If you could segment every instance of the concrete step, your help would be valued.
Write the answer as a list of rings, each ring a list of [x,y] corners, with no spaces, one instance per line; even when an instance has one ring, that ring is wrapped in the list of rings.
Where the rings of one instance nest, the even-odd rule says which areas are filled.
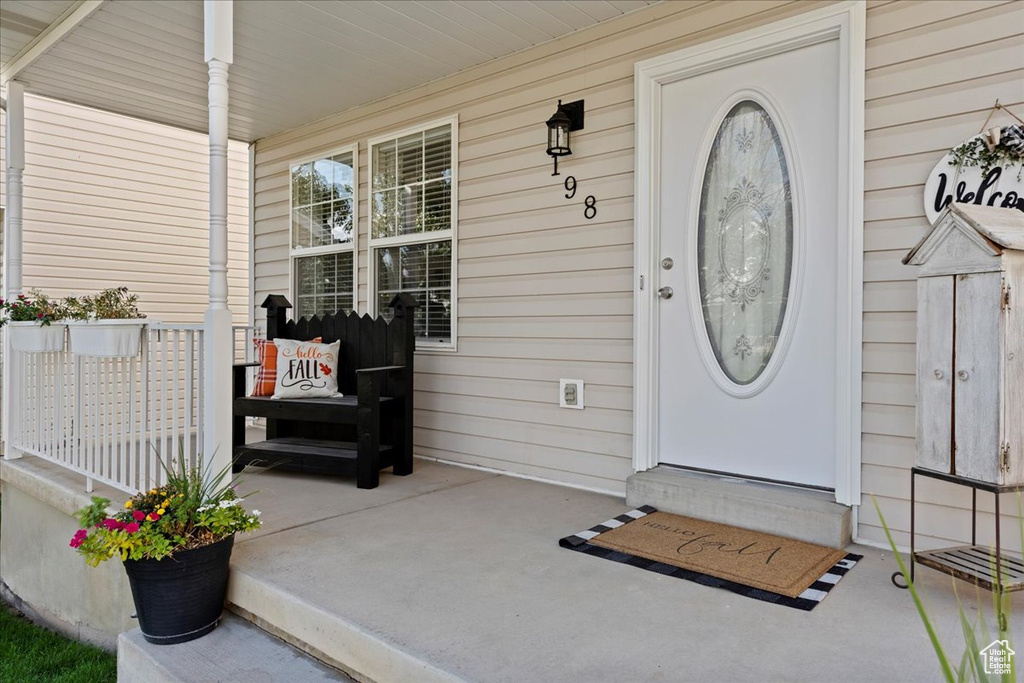
[[[626,501],[631,506],[651,505],[662,511],[736,526],[832,547],[845,548],[852,540],[852,508],[836,503],[833,493],[666,467],[657,467],[628,477]]]
[[[279,639],[234,615],[226,613],[220,625],[210,634],[190,642],[173,645],[156,645],[146,642],[138,629],[120,634],[117,647],[118,668],[118,683],[254,683],[285,683],[352,682],[351,678],[303,653]]]
[[[414,681],[418,683],[453,683],[462,679],[432,665],[419,655],[371,630],[321,606],[304,600],[286,586],[279,585],[265,576],[252,574],[234,565],[229,586],[228,607],[232,612],[321,661],[326,662],[349,673],[358,681]],[[339,589],[335,586],[324,590],[335,592]]]

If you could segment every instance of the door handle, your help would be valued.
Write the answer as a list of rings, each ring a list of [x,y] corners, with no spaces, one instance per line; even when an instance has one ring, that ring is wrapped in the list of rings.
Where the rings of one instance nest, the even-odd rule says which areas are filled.
[[[672,298],[674,292],[671,287],[666,286],[659,288],[658,293],[659,297],[666,300]]]

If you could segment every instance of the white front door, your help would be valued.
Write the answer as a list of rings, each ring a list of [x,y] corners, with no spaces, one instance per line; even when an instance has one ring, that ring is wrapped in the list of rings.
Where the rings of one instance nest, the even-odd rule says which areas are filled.
[[[847,225],[837,218],[845,124],[840,103],[840,40],[836,37],[664,83],[660,90],[660,139],[653,142],[658,148],[657,269],[650,274],[654,289],[662,291],[652,310],[657,336],[657,447],[660,463],[827,488],[836,487],[837,387],[837,281],[844,269]]]

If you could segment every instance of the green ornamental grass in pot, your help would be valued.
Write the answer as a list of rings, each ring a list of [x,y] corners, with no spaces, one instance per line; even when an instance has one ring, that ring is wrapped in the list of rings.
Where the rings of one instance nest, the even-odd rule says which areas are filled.
[[[92,566],[116,557],[122,560],[130,583],[141,631],[147,641],[158,644],[174,644],[198,638],[213,630],[219,622],[226,596],[229,562],[235,534],[260,528],[260,511],[245,509],[233,483],[224,483],[230,466],[211,477],[204,470],[201,461],[197,466],[167,470],[167,483],[130,497],[116,513],[108,514],[110,500],[94,496],[92,504],[77,512],[81,527],[69,542]]]

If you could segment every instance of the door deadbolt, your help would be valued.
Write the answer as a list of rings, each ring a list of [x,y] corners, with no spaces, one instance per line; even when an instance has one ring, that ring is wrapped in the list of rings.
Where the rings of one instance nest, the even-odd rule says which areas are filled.
[[[671,287],[666,286],[659,289],[658,292],[659,297],[666,300],[672,298],[674,292]]]
[[[661,267],[665,270],[670,270],[674,267],[674,262],[672,258],[666,256],[661,262]]]

